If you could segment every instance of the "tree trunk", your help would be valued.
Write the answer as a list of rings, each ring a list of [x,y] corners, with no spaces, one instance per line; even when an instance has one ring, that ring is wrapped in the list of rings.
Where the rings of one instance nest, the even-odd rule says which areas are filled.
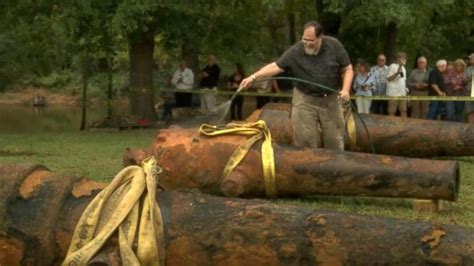
[[[291,46],[296,43],[295,23],[295,14],[292,12],[291,12],[286,15],[287,37],[287,38],[289,46]]]
[[[322,0],[315,0],[315,6],[317,14],[318,20],[320,20],[324,11],[324,1]]]
[[[272,10],[268,16],[267,21],[267,23],[269,32],[271,40],[274,45],[270,46],[273,48],[271,52],[276,56],[280,56],[282,53],[283,52],[281,48],[278,44],[279,43],[277,35],[278,25],[276,25],[275,19],[273,13],[273,11]]]
[[[388,64],[394,63],[395,59],[397,46],[396,45],[398,30],[397,24],[395,22],[391,22],[387,25],[387,29],[385,43],[385,53],[387,60]]]
[[[295,11],[294,13],[295,7],[294,8],[295,3],[294,0],[285,0],[286,17],[286,21],[287,37],[288,45],[291,46],[296,42],[295,23],[296,18],[295,17]]]
[[[456,200],[459,189],[459,167],[457,161],[438,161],[348,152],[344,152],[322,149],[307,149],[281,146],[273,144],[276,177],[273,186],[279,196],[304,195],[355,195],[389,197]],[[234,197],[248,197],[263,196],[267,194],[262,165],[259,145],[249,150],[246,156],[228,177],[223,177],[224,168],[231,155],[246,138],[242,136],[229,135],[211,138],[199,135],[196,129],[170,129],[159,131],[150,150],[163,169],[160,182],[169,189],[186,188],[198,188],[205,192]],[[127,151],[123,161],[133,163],[139,161],[143,154]]]
[[[445,156],[474,156],[474,125],[465,123],[457,123],[451,122],[414,119],[368,114],[361,114],[354,116],[355,128],[355,139],[350,136],[346,136],[346,149],[351,151],[371,153],[372,149],[365,129],[359,117],[363,119],[367,127],[368,133],[373,143],[376,153],[389,155],[420,158],[427,158]],[[264,120],[272,133],[272,137],[274,141],[282,144],[293,144],[293,131],[290,118],[291,108],[291,104],[278,104],[272,103],[266,105],[260,110],[255,111],[247,120],[249,122],[255,122],[258,120]]]
[[[107,58],[107,71],[108,77],[107,96],[107,115],[108,117],[112,117],[113,113],[112,105],[113,91],[113,61],[112,57],[110,53],[108,53]]]
[[[427,223],[317,210],[303,207],[279,205],[260,200],[225,199],[186,191],[157,192],[157,201],[162,211],[165,233],[166,265],[360,265],[472,265],[474,261],[474,233],[472,229],[448,225],[434,225]],[[76,224],[85,207],[105,184],[53,174],[43,167],[36,166],[0,165],[0,211],[2,222],[0,229],[0,265],[57,265],[64,259]],[[121,265],[116,238],[112,237],[92,260],[99,265]]]
[[[330,12],[325,11],[325,4],[323,0],[315,0],[315,4],[318,20],[319,23],[323,26],[325,34],[332,36],[336,36],[338,35],[341,23],[341,18],[338,14]]]
[[[153,120],[157,120],[157,115],[154,108],[153,75],[154,36],[155,30],[154,26],[149,25],[147,30],[133,33],[129,38],[130,75],[130,92],[129,99],[130,101],[131,115],[138,118],[143,118]]]
[[[85,130],[86,126],[87,116],[87,93],[89,74],[90,70],[89,53],[85,51],[85,55],[83,59],[82,79],[83,85],[82,93],[81,110],[82,108],[81,116],[81,120],[80,129],[81,131]]]

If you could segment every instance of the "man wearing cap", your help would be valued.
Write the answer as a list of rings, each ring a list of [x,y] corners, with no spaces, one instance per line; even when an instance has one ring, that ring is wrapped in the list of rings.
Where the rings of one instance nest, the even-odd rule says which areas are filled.
[[[276,61],[267,65],[243,80],[242,85],[246,89],[254,82],[264,78],[273,76],[286,71],[290,72],[293,77],[320,84],[340,92],[339,93],[316,86],[301,82],[297,82],[293,92],[291,119],[294,135],[294,144],[299,147],[324,148],[344,151],[344,122],[341,101],[348,101],[351,84],[354,74],[349,57],[344,47],[337,39],[324,35],[322,26],[317,21],[310,21],[304,25],[302,40],[291,47]]]

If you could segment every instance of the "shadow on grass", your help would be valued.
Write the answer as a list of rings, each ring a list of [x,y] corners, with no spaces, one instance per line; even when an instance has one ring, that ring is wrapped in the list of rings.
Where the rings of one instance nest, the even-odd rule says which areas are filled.
[[[391,198],[371,197],[359,197],[336,195],[323,196],[319,195],[315,195],[313,196],[305,196],[292,198],[288,198],[276,200],[276,203],[294,203],[303,205],[316,207],[319,206],[323,207],[329,205],[337,205],[349,207],[379,207],[393,209],[401,209],[412,208],[412,199]]]
[[[41,153],[41,154],[36,152],[28,151],[16,151],[4,150],[0,150],[0,157],[14,157],[33,156],[39,155],[44,156],[51,156],[51,154]]]

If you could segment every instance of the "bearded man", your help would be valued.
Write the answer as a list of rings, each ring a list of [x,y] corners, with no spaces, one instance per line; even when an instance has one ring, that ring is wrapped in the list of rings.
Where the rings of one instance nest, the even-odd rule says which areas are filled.
[[[317,21],[310,21],[304,25],[302,39],[291,47],[276,61],[265,66],[242,81],[241,87],[248,88],[253,82],[279,74],[285,71],[289,72],[294,77],[323,85],[340,92],[330,91],[322,87],[300,82],[296,83],[293,92],[291,119],[294,133],[294,144],[299,147],[322,148],[344,151],[344,121],[341,101],[345,102],[349,100],[350,88],[354,74],[349,56],[341,43],[337,39],[323,35],[323,28]]]

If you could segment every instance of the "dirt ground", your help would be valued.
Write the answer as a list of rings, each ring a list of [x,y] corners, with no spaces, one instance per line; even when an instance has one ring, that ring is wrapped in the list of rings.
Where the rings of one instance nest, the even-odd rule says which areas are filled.
[[[76,105],[79,103],[80,98],[76,95],[68,95],[56,93],[46,89],[42,87],[37,88],[30,86],[20,90],[9,91],[0,93],[0,104],[30,104],[33,97],[37,94],[45,97],[48,104]]]

